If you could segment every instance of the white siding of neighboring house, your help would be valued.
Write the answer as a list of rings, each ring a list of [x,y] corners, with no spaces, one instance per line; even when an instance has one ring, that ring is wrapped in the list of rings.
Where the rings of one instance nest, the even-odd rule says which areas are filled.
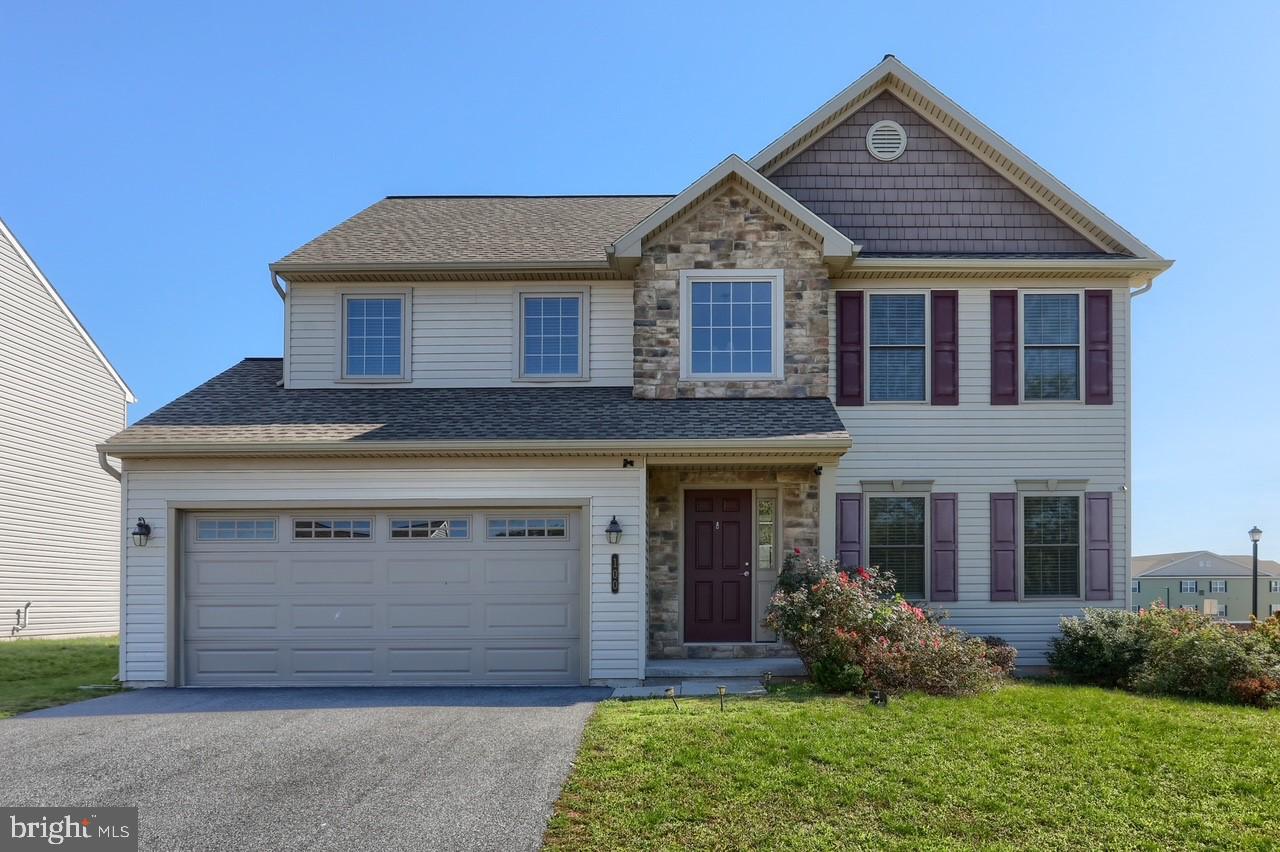
[[[951,613],[951,624],[972,633],[1001,635],[1019,648],[1021,665],[1043,665],[1049,639],[1056,634],[1061,616],[1079,614],[1081,607],[1126,607],[1130,545],[1128,529],[1129,468],[1129,300],[1127,287],[1116,288],[1113,303],[1113,406],[1078,403],[1026,403],[1015,406],[990,406],[990,290],[997,289],[1077,290],[1115,285],[1107,283],[1054,282],[1054,286],[1004,282],[975,285],[966,281],[949,284],[934,280],[913,287],[909,284],[853,286],[856,282],[837,282],[838,287],[872,292],[894,290],[959,289],[959,406],[872,403],[838,409],[853,439],[853,449],[841,460],[833,492],[859,492],[861,480],[932,479],[934,493],[958,493],[958,601],[936,604]],[[1015,479],[1088,479],[1087,491],[1112,492],[1113,556],[1112,601],[1070,602],[990,601],[990,493],[1016,491]],[[834,493],[824,494],[824,550],[834,547]],[[833,309],[831,338],[833,365],[835,333]]]
[[[119,624],[121,522],[120,484],[99,466],[95,446],[125,426],[126,398],[122,388],[15,246],[0,228],[0,640],[15,636],[16,611],[29,601],[28,624],[21,637],[115,633]]]
[[[293,388],[333,387],[336,383],[339,350],[340,294],[362,291],[411,292],[411,385],[421,387],[478,387],[510,385],[513,381],[513,360],[516,343],[514,317],[516,292],[551,292],[589,289],[589,381],[519,383],[523,386],[573,385],[628,386],[632,383],[633,294],[631,282],[565,283],[422,283],[415,285],[377,284],[322,284],[306,282],[291,286],[286,311],[287,385]]]
[[[495,460],[489,467],[430,464],[410,468],[411,463],[341,461],[288,464],[264,462],[199,466],[195,463],[132,462],[126,464],[125,495],[128,517],[145,516],[153,527],[152,540],[143,548],[126,545],[122,679],[141,683],[165,681],[169,655],[165,634],[169,602],[167,506],[171,502],[225,508],[228,501],[282,504],[310,501],[369,506],[381,501],[428,501],[456,506],[536,500],[545,504],[590,502],[589,675],[592,680],[625,680],[639,678],[643,661],[643,564],[645,473],[642,465],[623,470],[619,459],[577,462],[552,460]],[[622,543],[607,546],[603,530],[615,514],[625,530]],[[620,554],[620,591],[615,595],[610,589],[610,554]]]

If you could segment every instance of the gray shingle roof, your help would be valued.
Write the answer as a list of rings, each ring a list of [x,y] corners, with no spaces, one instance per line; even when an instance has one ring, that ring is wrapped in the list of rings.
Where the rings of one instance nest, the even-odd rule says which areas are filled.
[[[277,384],[283,374],[280,358],[246,359],[111,438],[109,444],[265,443],[350,442],[365,445],[396,441],[597,441],[770,439],[797,438],[848,440],[848,434],[831,402],[826,398],[760,399],[636,400],[629,387],[479,388],[370,388],[284,389]]]
[[[1250,577],[1252,573],[1252,556],[1222,555],[1207,551],[1184,552],[1133,557],[1131,573],[1134,578],[1140,579],[1166,577],[1174,578],[1219,577]],[[1280,563],[1271,560],[1259,559],[1259,575],[1265,577],[1280,577]]]
[[[600,263],[607,259],[605,247],[668,200],[670,196],[448,197],[392,197],[383,199],[283,257],[275,266],[350,264],[414,264],[508,262],[533,263]]]

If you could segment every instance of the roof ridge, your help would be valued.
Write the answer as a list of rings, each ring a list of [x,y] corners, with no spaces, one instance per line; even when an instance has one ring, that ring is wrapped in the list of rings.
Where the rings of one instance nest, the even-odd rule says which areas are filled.
[[[385,200],[440,199],[566,199],[589,198],[669,198],[675,195],[671,193],[639,193],[633,194],[623,193],[581,194],[568,193],[570,194],[425,194],[389,195],[385,196]]]

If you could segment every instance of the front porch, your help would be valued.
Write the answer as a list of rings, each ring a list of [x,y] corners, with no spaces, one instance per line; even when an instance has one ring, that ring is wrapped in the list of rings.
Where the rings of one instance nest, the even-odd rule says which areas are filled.
[[[774,590],[784,555],[796,549],[811,553],[819,548],[820,468],[817,464],[792,462],[776,465],[650,465],[647,474],[647,678],[758,677],[768,670],[781,676],[780,667],[800,665],[791,648],[779,640],[762,624],[768,601]]]

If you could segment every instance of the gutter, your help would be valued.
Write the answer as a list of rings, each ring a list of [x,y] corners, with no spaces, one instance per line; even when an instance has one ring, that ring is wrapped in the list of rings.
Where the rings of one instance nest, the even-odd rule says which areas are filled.
[[[273,275],[286,276],[290,273],[309,274],[373,272],[421,272],[425,273],[459,271],[567,271],[574,270],[607,271],[612,270],[608,259],[596,261],[585,260],[573,261],[491,261],[427,263],[405,262],[319,263],[273,263],[268,266]]]
[[[662,440],[608,441],[565,441],[545,440],[514,442],[489,441],[323,441],[290,443],[270,442],[166,442],[110,443],[98,445],[100,458],[110,455],[118,458],[139,457],[174,457],[200,455],[231,456],[372,455],[400,454],[469,456],[562,455],[685,454],[719,455],[749,453],[755,455],[795,455],[799,454],[840,455],[852,448],[852,438],[832,435],[816,438],[713,439],[678,442]]]
[[[118,481],[122,481],[122,472],[110,464],[107,458],[108,452],[105,445],[99,445],[97,448],[98,461],[101,468]]]
[[[1121,270],[1159,274],[1172,266],[1174,262],[1160,258],[1100,258],[1096,259],[1042,258],[1011,258],[1007,259],[985,258],[922,258],[900,257],[870,257],[860,256],[854,262],[850,270],[902,269],[923,271],[928,270],[980,269],[1003,270],[1013,269],[1066,270]]]

